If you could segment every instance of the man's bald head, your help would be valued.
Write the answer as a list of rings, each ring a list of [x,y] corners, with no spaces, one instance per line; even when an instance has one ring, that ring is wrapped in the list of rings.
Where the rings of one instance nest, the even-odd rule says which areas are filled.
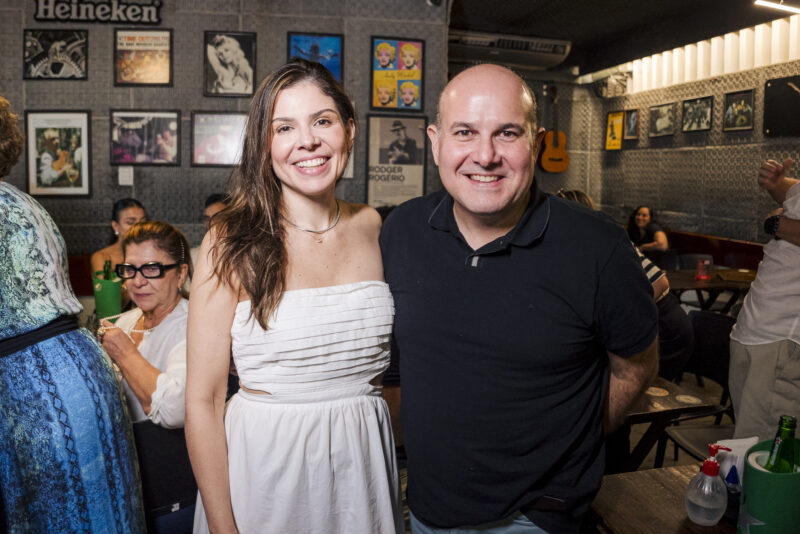
[[[508,68],[493,64],[481,64],[467,69],[458,74],[446,85],[439,98],[436,119],[437,131],[441,131],[441,120],[442,114],[448,103],[454,101],[466,91],[484,90],[490,92],[496,90],[499,86],[512,87],[514,92],[518,91],[518,97],[526,110],[527,127],[531,140],[535,139],[536,127],[536,103],[534,93],[523,79]]]

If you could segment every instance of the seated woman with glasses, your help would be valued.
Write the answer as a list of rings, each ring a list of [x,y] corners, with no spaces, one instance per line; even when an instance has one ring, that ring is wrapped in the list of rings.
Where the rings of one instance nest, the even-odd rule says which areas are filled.
[[[121,242],[125,260],[116,266],[117,275],[124,280],[131,299],[138,307],[120,315],[115,324],[104,319],[98,333],[103,347],[122,372],[131,418],[135,422],[147,419],[158,425],[168,428],[183,428],[185,415],[186,353],[186,331],[188,302],[181,294],[181,287],[191,275],[192,269],[188,243],[183,235],[171,225],[156,220],[134,224]]]

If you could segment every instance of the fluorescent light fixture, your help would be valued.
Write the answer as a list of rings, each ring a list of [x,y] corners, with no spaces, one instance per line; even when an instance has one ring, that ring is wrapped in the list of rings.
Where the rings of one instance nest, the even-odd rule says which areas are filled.
[[[766,0],[755,0],[755,5],[776,9],[796,14],[800,14],[800,8],[791,6],[785,5],[782,0],[779,2],[770,1]]]

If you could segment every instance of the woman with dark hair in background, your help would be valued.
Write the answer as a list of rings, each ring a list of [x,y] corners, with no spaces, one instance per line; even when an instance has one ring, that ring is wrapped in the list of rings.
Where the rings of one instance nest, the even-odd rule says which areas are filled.
[[[388,366],[394,306],[383,272],[378,240],[380,217],[372,208],[335,199],[335,185],[343,173],[354,142],[356,123],[352,102],[325,66],[295,58],[265,79],[251,101],[241,164],[231,177],[229,206],[215,217],[201,247],[189,312],[186,436],[192,463],[200,491],[193,532],[291,533],[350,533],[391,534],[404,531],[389,411],[380,394],[380,376]],[[242,387],[225,408],[229,355],[232,350]]]
[[[662,252],[667,250],[669,246],[666,234],[661,226],[655,221],[656,217],[655,211],[647,206],[643,205],[636,208],[629,217],[627,228],[628,235],[633,244],[643,252],[658,251]]]
[[[0,284],[3,305],[0,311],[0,522],[0,532],[15,533],[41,532],[144,533],[145,526],[130,422],[111,363],[89,331],[78,327],[76,316],[82,309],[69,283],[65,242],[49,215],[33,198],[1,180],[9,173],[22,151],[23,140],[16,127],[17,119],[4,98],[0,97]]]
[[[112,270],[123,261],[123,254],[121,242],[125,234],[130,227],[139,222],[146,220],[146,212],[143,205],[135,199],[131,198],[123,198],[115,202],[112,209],[112,215],[111,226],[113,234],[110,245],[93,253],[90,258],[92,273],[103,270],[105,261],[110,260],[112,263]]]

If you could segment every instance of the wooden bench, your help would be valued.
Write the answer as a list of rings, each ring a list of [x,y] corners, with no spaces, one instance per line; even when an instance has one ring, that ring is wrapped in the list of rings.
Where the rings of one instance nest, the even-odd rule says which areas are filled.
[[[666,230],[670,248],[677,250],[678,254],[686,254],[699,253],[712,255],[715,264],[733,268],[756,269],[763,256],[763,245],[757,243],[740,240],[730,239],[717,236],[687,232]]]

